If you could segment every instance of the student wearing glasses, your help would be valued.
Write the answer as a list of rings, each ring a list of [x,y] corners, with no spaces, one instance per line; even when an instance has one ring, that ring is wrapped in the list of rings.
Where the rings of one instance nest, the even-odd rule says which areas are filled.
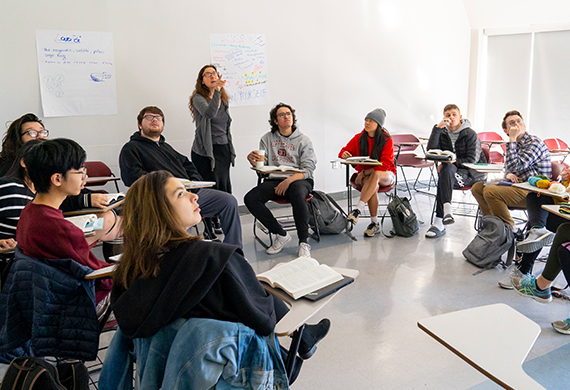
[[[224,88],[226,81],[222,79],[214,65],[205,65],[199,70],[194,91],[190,97],[188,106],[190,110],[192,118],[196,125],[195,136],[191,151],[191,158],[201,176],[204,180],[217,182],[214,188],[232,194],[230,174],[230,165],[234,165],[236,155],[232,141],[230,126],[232,120],[229,113],[229,97]],[[220,227],[218,218],[213,218],[214,226],[217,231]]]
[[[64,219],[62,211],[58,209],[62,203],[69,195],[78,195],[85,184],[86,172],[84,166],[86,154],[83,148],[74,141],[62,138],[44,141],[30,147],[23,159],[24,165],[36,193],[34,200],[26,205],[21,213],[16,236],[19,248],[27,256],[40,259],[71,259],[94,270],[109,266],[104,262],[99,260],[90,252],[90,246],[93,242],[93,237],[85,238],[83,231],[70,222]],[[95,285],[96,289],[96,302],[100,301],[108,294],[113,284],[107,280],[98,280]],[[107,234],[107,239],[115,239],[119,228]]]
[[[270,119],[271,131],[262,136],[258,149],[265,151],[265,165],[274,166],[287,166],[303,170],[305,173],[295,173],[291,175],[272,175],[246,194],[244,200],[246,206],[253,216],[259,220],[275,237],[272,246],[267,249],[267,254],[278,254],[287,243],[291,241],[291,237],[278,222],[265,204],[270,200],[285,196],[291,203],[296,230],[298,235],[299,245],[297,252],[297,257],[310,257],[309,232],[309,207],[305,197],[313,190],[314,180],[314,171],[316,167],[317,160],[311,139],[297,128],[295,110],[288,104],[280,103],[270,111]],[[263,160],[257,151],[252,151],[247,158],[251,165],[255,167],[257,162]]]
[[[5,176],[15,160],[21,147],[30,140],[39,138],[40,139],[46,139],[50,133],[44,126],[41,120],[34,113],[27,113],[12,122],[4,136],[0,153],[0,177]]]

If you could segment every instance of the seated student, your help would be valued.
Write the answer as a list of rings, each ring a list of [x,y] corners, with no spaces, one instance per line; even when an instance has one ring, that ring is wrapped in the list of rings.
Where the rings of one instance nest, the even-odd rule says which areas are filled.
[[[125,144],[121,150],[119,160],[122,180],[126,186],[130,186],[140,177],[147,173],[159,170],[166,170],[176,177],[189,180],[202,181],[201,177],[193,163],[185,156],[176,151],[173,147],[166,142],[163,133],[165,120],[163,111],[159,108],[154,106],[149,106],[142,109],[137,117],[138,130],[130,137],[130,141]],[[224,234],[224,242],[242,247],[242,233],[237,201],[232,195],[225,192],[204,187],[197,192],[202,200],[202,216],[208,218],[219,216]]]
[[[285,196],[290,202],[293,210],[293,215],[299,241],[297,256],[310,257],[309,232],[309,207],[305,198],[312,191],[314,183],[314,172],[317,161],[312,142],[307,136],[298,130],[295,110],[288,104],[280,103],[270,111],[269,123],[271,127],[271,131],[263,135],[260,141],[260,150],[265,150],[265,165],[276,166],[284,165],[304,170],[306,173],[295,173],[283,179],[280,175],[272,175],[247,193],[244,198],[245,205],[253,216],[259,220],[275,237],[273,245],[265,251],[269,254],[278,254],[292,237],[287,233],[275,218],[265,204],[270,200]],[[246,157],[253,167],[262,158],[255,150]]]
[[[339,153],[339,157],[345,159],[354,156],[366,156],[379,161],[383,164],[376,166],[358,165],[354,166],[357,172],[356,184],[362,186],[359,202],[348,216],[347,220],[355,224],[367,203],[371,217],[371,222],[363,234],[368,237],[372,237],[381,231],[377,216],[378,210],[378,201],[377,192],[379,187],[386,187],[391,185],[395,182],[396,169],[394,162],[393,140],[384,126],[386,114],[383,109],[378,108],[367,114],[365,120],[364,130],[353,137],[349,142]]]
[[[486,175],[477,172],[463,165],[465,163],[486,163],[485,156],[482,151],[481,144],[476,132],[471,127],[469,119],[463,119],[458,106],[454,104],[448,104],[443,111],[444,117],[441,122],[433,127],[426,150],[439,149],[454,152],[456,156],[455,162],[446,163],[442,162],[438,168],[438,180],[436,198],[436,213],[433,224],[425,234],[425,238],[438,238],[446,233],[445,225],[449,225],[454,223],[451,204],[453,189],[472,185],[477,182],[484,180]]]
[[[549,177],[551,173],[551,163],[550,154],[544,142],[537,137],[528,133],[524,121],[520,112],[514,110],[506,113],[502,122],[502,127],[510,139],[506,144],[506,152],[504,168],[506,180],[515,183],[526,181],[530,177],[536,175],[544,175]],[[472,187],[472,194],[476,199],[483,215],[495,215],[511,226],[515,231],[515,224],[507,207],[526,207],[526,198],[528,191],[517,187],[500,185],[487,185],[483,182],[477,182]]]
[[[41,140],[47,139],[49,132],[44,126],[41,120],[34,113],[28,113],[13,121],[5,134],[0,155],[0,176],[5,176],[10,168],[14,164],[21,149],[27,142],[38,139]],[[60,208],[63,212],[93,207],[103,208],[108,205],[108,199],[107,194],[97,193],[87,189],[82,189],[81,194],[77,196],[69,196],[62,204]],[[106,213],[100,216],[105,219],[107,224],[114,222],[116,215],[113,213]]]
[[[85,238],[83,231],[70,222],[64,219],[62,212],[59,208],[64,199],[70,195],[78,195],[85,183],[86,173],[84,166],[86,155],[84,150],[74,141],[68,139],[61,138],[45,141],[31,146],[24,156],[23,160],[29,179],[33,184],[36,194],[34,200],[25,207],[21,212],[16,234],[18,245],[23,254],[35,258],[64,259],[70,258],[81,264],[89,267],[94,270],[109,266],[104,262],[99,260],[90,252],[90,243],[94,242],[93,238]],[[96,298],[97,302],[101,301],[110,291],[112,284],[109,280],[97,280],[96,285]],[[107,230],[104,227],[105,239],[114,239],[118,233],[118,228]]]
[[[546,265],[541,275],[537,279],[532,276],[512,277],[512,284],[515,290],[522,295],[533,299],[541,303],[547,303],[552,301],[551,286],[558,275],[562,270],[567,281],[570,282],[570,223],[564,223],[558,227],[548,258]],[[552,325],[555,330],[564,334],[570,334],[570,317],[565,320],[553,322]]]
[[[554,233],[561,224],[568,223],[568,220],[555,214],[549,212],[541,207],[544,205],[550,205],[554,204],[554,198],[550,196],[540,195],[530,191],[526,198],[526,205],[528,217],[527,226],[531,227],[528,234],[527,238],[517,243],[517,251],[522,253],[521,260],[518,265],[514,265],[513,273],[499,282],[499,286],[508,289],[512,289],[511,276],[522,277],[524,275],[531,275],[534,263],[540,254],[543,247],[552,243],[554,237]],[[567,181],[570,177],[570,168],[566,168],[561,174],[562,181]]]
[[[177,319],[202,318],[242,323],[262,336],[270,335],[274,330],[275,324],[289,311],[284,303],[264,289],[238,246],[234,245],[203,241],[199,236],[191,236],[187,230],[201,221],[199,196],[186,190],[181,182],[166,171],[155,171],[140,178],[132,185],[127,193],[123,209],[124,253],[114,274],[111,302],[121,332],[130,339],[151,337],[163,328]],[[325,337],[330,327],[330,321],[324,318],[319,324],[307,326],[300,343],[299,354],[304,360],[310,358],[316,350],[316,343]]]
[[[35,139],[46,139],[50,132],[45,128],[41,120],[34,113],[28,113],[13,121],[10,125],[4,136],[0,153],[0,177],[4,176],[8,171],[15,160],[21,147],[30,140]]]

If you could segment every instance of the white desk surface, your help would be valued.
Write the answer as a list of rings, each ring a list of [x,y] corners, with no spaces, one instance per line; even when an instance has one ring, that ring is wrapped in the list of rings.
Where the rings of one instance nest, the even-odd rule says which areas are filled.
[[[90,273],[85,276],[85,279],[93,279],[110,276],[113,274],[117,266],[117,264],[113,264],[113,265],[96,270]]]
[[[380,162],[365,162],[351,161],[343,159],[341,159],[340,162],[341,164],[348,165],[366,165],[375,166],[382,165],[382,163]]]
[[[414,146],[427,145],[428,142],[423,140],[419,140],[421,141],[393,141],[393,145],[396,146]]]
[[[217,182],[209,181],[193,181],[182,178],[177,178],[183,184],[186,189],[193,189],[204,188],[213,187],[216,183]]]
[[[64,216],[73,216],[78,215],[93,214],[97,214],[104,213],[113,209],[123,204],[125,199],[124,198],[104,208],[86,208],[78,210],[73,211],[63,212]]]
[[[504,168],[504,164],[498,164],[494,163],[490,164],[481,164],[467,163],[462,164],[469,168],[481,173],[497,173],[501,172]]]
[[[531,185],[531,184],[527,182],[522,182],[524,183],[514,183],[512,186],[519,188],[520,188],[533,192],[542,194],[553,197],[554,198],[564,199],[568,199],[570,195],[567,193],[560,195],[562,194],[556,194],[545,189],[540,189]]]
[[[505,304],[493,304],[439,315],[418,321],[418,326],[435,339],[460,357],[476,369],[504,388],[522,390],[545,389],[523,371],[522,364],[542,330],[539,325]]]
[[[564,214],[559,212],[559,205],[542,205],[542,208],[554,214],[564,218],[570,220],[570,215],[568,214]]]
[[[295,300],[280,289],[275,289],[262,282],[263,287],[284,301],[290,307],[290,311],[276,324],[275,330],[276,336],[287,336],[291,334],[303,324],[305,323],[329,302],[339,293],[350,287],[349,285],[324,298],[314,302],[302,298]],[[331,267],[336,271],[342,274],[356,279],[359,275],[359,271],[350,269]]]

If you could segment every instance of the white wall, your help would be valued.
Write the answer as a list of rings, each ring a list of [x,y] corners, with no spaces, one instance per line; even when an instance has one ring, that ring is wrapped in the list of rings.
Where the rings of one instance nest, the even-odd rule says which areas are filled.
[[[317,150],[319,163],[316,174],[316,187],[329,192],[344,190],[344,170],[332,170],[330,162],[351,136],[362,129],[364,116],[372,109],[382,106],[387,112],[386,127],[393,133],[413,132],[418,135],[428,135],[432,125],[439,120],[444,105],[452,102],[467,108],[470,41],[470,25],[463,3],[456,0],[361,0],[333,2],[323,0],[278,2],[270,0],[214,0],[207,2],[175,0],[82,0],[18,1],[0,0],[4,17],[0,29],[0,123],[12,120],[27,112],[34,112],[42,117],[35,43],[35,29],[56,29],[112,32],[114,40],[118,109],[118,115],[50,118],[43,120],[53,137],[71,137],[84,146],[90,160],[104,160],[116,173],[120,148],[136,129],[136,115],[145,105],[157,105],[164,110],[166,119],[164,136],[181,152],[188,154],[195,129],[186,106],[199,68],[209,62],[209,33],[262,33],[266,35],[271,105],[231,108],[233,136],[238,157],[232,176],[234,194],[242,205],[243,196],[256,180],[244,157],[257,146],[260,136],[268,130],[268,113],[271,106],[281,101],[289,103],[296,108],[300,129],[311,137]]]

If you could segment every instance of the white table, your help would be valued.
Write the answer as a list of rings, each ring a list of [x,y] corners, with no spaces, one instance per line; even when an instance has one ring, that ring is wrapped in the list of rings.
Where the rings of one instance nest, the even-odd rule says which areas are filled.
[[[492,164],[470,163],[464,163],[463,165],[480,173],[499,173],[504,170],[504,165],[502,164],[490,163]]]
[[[546,189],[541,189],[537,187],[533,186],[529,183],[528,182],[525,182],[521,183],[513,183],[512,186],[530,191],[532,192],[539,193],[542,195],[546,195],[555,198],[564,199],[568,199],[570,195],[567,193],[561,194],[557,194],[550,191]]]
[[[566,219],[570,220],[570,215],[568,214],[564,214],[559,212],[559,205],[542,205],[542,208],[556,215]]]
[[[522,364],[542,330],[539,325],[505,304],[494,304],[443,314],[418,321],[418,326],[432,337],[486,376],[505,389],[528,390],[545,389],[523,371]]]

